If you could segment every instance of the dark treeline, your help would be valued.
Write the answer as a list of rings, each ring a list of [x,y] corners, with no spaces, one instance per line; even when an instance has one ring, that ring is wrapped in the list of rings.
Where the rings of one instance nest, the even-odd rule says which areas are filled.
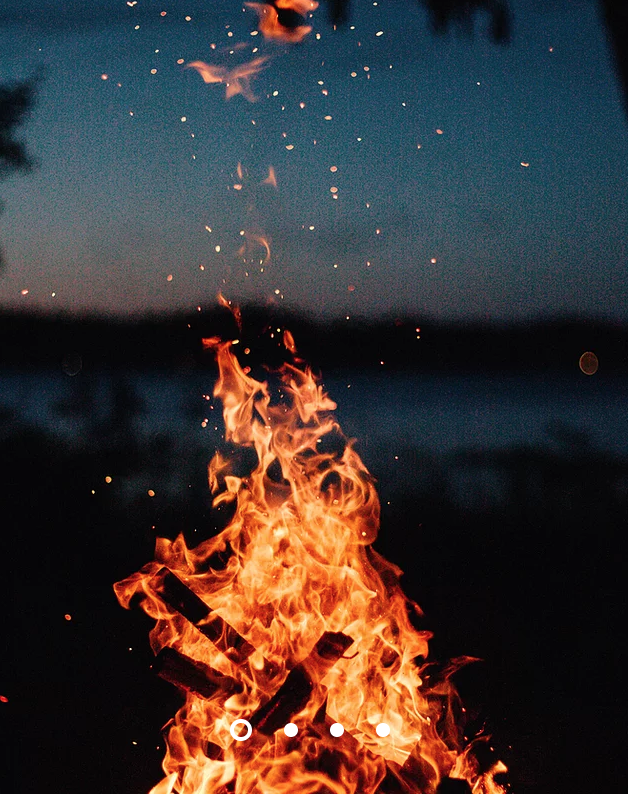
[[[367,370],[384,366],[388,370],[491,371],[552,369],[574,371],[583,352],[593,351],[607,374],[628,372],[628,325],[580,318],[559,318],[498,325],[486,323],[445,323],[403,316],[372,319],[354,318],[324,322],[305,315],[251,306],[243,311],[244,331],[239,331],[232,315],[222,308],[189,315],[170,315],[129,320],[94,317],[79,318],[21,313],[0,314],[0,366],[7,368],[64,367],[63,361],[80,359],[83,368],[185,369],[212,365],[212,356],[203,350],[202,338],[212,336],[241,340],[242,348],[250,347],[252,361],[274,365],[281,357],[281,330],[288,328],[295,338],[298,354],[322,371],[357,368]]]

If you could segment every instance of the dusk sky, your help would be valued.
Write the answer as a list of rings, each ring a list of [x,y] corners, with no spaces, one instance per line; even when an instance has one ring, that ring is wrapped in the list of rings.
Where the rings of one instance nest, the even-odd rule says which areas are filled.
[[[0,229],[7,267],[0,276],[0,307],[122,314],[179,310],[212,305],[219,289],[235,301],[277,302],[328,317],[395,312],[445,319],[502,319],[573,314],[626,320],[628,316],[628,127],[598,5],[594,0],[515,0],[513,43],[496,46],[486,34],[486,17],[478,16],[474,37],[433,35],[418,3],[354,0],[349,26],[334,33],[323,5],[312,14],[312,32],[297,46],[262,40],[255,11],[230,0],[140,0],[132,7],[123,0],[16,1],[0,15],[0,82],[30,76],[41,68],[43,76],[33,114],[21,133],[39,167],[0,185],[5,208]],[[240,93],[226,100],[224,83],[206,83],[189,62],[198,61],[228,69],[266,55],[261,71],[249,81],[254,103]],[[263,184],[272,166],[278,186]],[[270,255],[259,238],[269,240]]]

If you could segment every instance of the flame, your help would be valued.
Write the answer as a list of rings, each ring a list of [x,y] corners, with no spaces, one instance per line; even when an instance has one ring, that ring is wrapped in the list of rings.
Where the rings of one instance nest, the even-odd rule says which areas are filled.
[[[227,309],[231,312],[235,319],[239,330],[242,331],[242,317],[240,308],[231,301],[226,298],[222,293],[218,293],[217,297],[219,305]],[[213,347],[212,345],[207,347]]]
[[[268,176],[263,180],[262,184],[268,184],[276,188],[277,188],[277,184],[276,173],[274,167],[270,164]]]
[[[269,266],[271,259],[271,255],[270,240],[262,234],[256,234],[246,230],[243,235],[245,242],[238,250],[238,256],[243,257],[244,262],[247,263],[255,259],[258,265]]]
[[[302,41],[312,30],[311,25],[301,24],[282,24],[288,20],[292,23],[305,15],[318,7],[318,3],[314,0],[275,0],[274,4],[264,3],[245,2],[245,6],[255,11],[259,18],[259,30],[266,39],[272,39],[295,43]],[[283,12],[283,20],[279,15]]]
[[[257,101],[250,84],[251,78],[258,74],[264,69],[269,58],[268,56],[260,56],[246,63],[241,64],[231,69],[221,66],[208,64],[202,61],[195,61],[188,63],[185,67],[195,69],[201,76],[205,83],[223,83],[226,87],[226,100],[238,94],[242,94],[248,101],[253,102]]]
[[[241,464],[218,451],[209,464],[208,475],[215,506],[231,504],[234,516],[222,533],[191,548],[182,537],[156,540],[155,560],[114,587],[123,607],[137,601],[156,622],[149,636],[160,676],[180,686],[186,701],[168,725],[163,779],[151,794],[201,794],[234,791],[249,794],[293,794],[298,791],[371,794],[393,790],[433,794],[444,775],[466,779],[475,793],[500,794],[505,790],[492,779],[504,765],[481,774],[468,750],[462,752],[456,716],[457,698],[449,675],[469,659],[456,659],[438,675],[427,661],[430,633],[413,628],[408,614],[420,614],[419,607],[405,597],[398,582],[402,571],[371,549],[379,528],[380,506],[373,480],[351,443],[343,436],[332,412],[337,407],[307,366],[295,356],[267,381],[257,381],[237,361],[233,342],[210,338],[202,342],[215,353],[220,374],[213,393],[222,402],[226,442],[248,450],[254,461],[245,473]],[[253,727],[251,738],[238,742],[229,729],[236,719],[247,719]],[[231,554],[223,570],[212,569],[214,554]],[[296,353],[292,333],[278,334],[288,352]],[[344,726],[344,735],[335,739],[328,730],[334,721]],[[290,721],[298,727],[298,735],[290,739],[282,729]],[[376,729],[383,722],[391,728],[388,736],[381,737]],[[235,311],[231,303],[222,297],[222,304]]]

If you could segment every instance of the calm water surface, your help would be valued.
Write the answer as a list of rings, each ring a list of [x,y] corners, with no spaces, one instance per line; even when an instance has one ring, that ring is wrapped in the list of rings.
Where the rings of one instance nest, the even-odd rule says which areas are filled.
[[[548,373],[512,375],[453,375],[377,373],[327,377],[325,387],[338,405],[337,415],[346,434],[357,439],[361,449],[412,445],[441,454],[462,448],[494,449],[521,444],[543,444],[558,424],[584,434],[595,448],[617,453],[628,453],[628,377],[569,375]],[[103,373],[71,377],[61,372],[0,374],[0,407],[18,419],[72,436],[83,432],[87,426],[111,421],[116,388],[124,381],[141,399],[144,410],[132,421],[141,434],[167,433],[197,439],[211,448],[221,433],[220,403],[203,399],[202,394],[212,395],[213,381],[212,375],[147,373],[121,377]],[[209,419],[205,429],[201,428],[202,419]]]

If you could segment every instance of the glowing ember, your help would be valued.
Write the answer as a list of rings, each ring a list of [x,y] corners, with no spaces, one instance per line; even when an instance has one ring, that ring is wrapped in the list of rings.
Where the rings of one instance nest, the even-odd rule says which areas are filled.
[[[332,416],[336,406],[296,353],[293,336],[286,330],[279,335],[292,359],[274,375],[274,385],[253,379],[234,356],[234,342],[206,339],[204,345],[215,351],[220,374],[213,394],[222,401],[227,442],[254,453],[249,472],[218,451],[208,467],[215,506],[230,504],[235,512],[223,532],[191,549],[182,538],[157,540],[155,560],[114,587],[120,603],[128,609],[133,599],[157,622],[150,635],[157,673],[181,688],[186,701],[168,726],[163,778],[151,794],[200,794],[229,791],[292,794],[298,791],[373,794],[397,791],[433,794],[444,776],[466,780],[475,792],[504,792],[492,777],[506,768],[498,762],[489,772],[481,771],[470,748],[461,749],[461,729],[455,720],[457,697],[449,675],[469,659],[457,659],[440,675],[427,675],[428,632],[415,630],[408,616],[421,610],[404,596],[399,584],[401,570],[371,549],[378,531],[380,508],[372,477]],[[231,554],[223,570],[212,570],[212,554]]]

